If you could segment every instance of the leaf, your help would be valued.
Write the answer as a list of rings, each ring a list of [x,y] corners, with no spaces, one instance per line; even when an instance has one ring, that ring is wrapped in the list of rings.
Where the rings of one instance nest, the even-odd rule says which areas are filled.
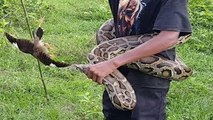
[[[8,22],[4,19],[0,22],[0,26],[3,28],[8,24],[10,23]]]

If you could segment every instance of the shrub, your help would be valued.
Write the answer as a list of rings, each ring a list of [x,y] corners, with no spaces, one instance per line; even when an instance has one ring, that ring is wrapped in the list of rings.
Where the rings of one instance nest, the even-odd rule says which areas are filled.
[[[19,27],[25,29],[26,29],[27,26],[26,25],[25,17],[21,4],[20,0],[1,0],[0,3],[0,32],[4,32],[5,29],[10,29],[14,27]],[[35,27],[38,19],[42,17],[53,8],[46,4],[43,0],[24,0],[25,5],[27,10],[30,21],[30,25],[33,27]]]

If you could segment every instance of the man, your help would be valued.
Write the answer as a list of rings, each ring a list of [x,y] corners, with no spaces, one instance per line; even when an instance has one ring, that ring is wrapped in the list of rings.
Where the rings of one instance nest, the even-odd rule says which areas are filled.
[[[188,16],[187,9],[187,0],[109,0],[109,2],[112,12],[114,20],[116,37],[122,37],[132,35],[138,35],[148,33],[158,32],[159,34],[147,42],[133,49],[110,60],[106,61],[93,65],[91,65],[87,71],[87,76],[97,83],[102,84],[103,78],[118,68],[125,75],[132,86],[136,93],[137,101],[135,108],[131,111],[122,111],[115,108],[112,104],[105,90],[103,97],[103,110],[104,116],[106,120],[165,120],[166,116],[165,109],[166,105],[165,101],[168,90],[169,90],[170,80],[166,79],[159,78],[145,74],[136,70],[126,68],[121,66],[126,64],[148,56],[154,55],[154,54],[163,56],[171,60],[175,60],[175,49],[166,50],[170,47],[174,45],[177,41],[179,36],[186,35],[191,33],[191,29]]]

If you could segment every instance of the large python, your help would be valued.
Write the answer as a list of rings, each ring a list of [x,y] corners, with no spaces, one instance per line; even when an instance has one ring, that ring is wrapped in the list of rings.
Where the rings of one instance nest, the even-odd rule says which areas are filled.
[[[95,64],[112,58],[127,51],[136,47],[139,45],[144,43],[154,37],[158,33],[139,35],[131,36],[116,38],[114,34],[114,25],[113,20],[108,20],[102,25],[97,33],[96,39],[98,45],[90,52],[88,56],[88,60],[91,64]],[[183,80],[187,78],[192,74],[192,70],[181,61],[177,56],[174,62],[161,56],[150,56],[128,64],[126,66],[133,69],[139,70],[142,72],[155,76],[163,78],[172,79],[178,81]],[[106,85],[106,89],[113,104],[117,108],[125,110],[126,109],[130,110],[133,109],[136,103],[136,97],[133,89],[124,76],[117,70],[108,76],[104,78],[104,85]],[[178,45],[185,43],[191,35],[189,35],[179,37],[178,42],[173,46],[168,49],[170,49]],[[84,68],[85,65],[76,65],[80,69]]]
[[[77,68],[84,72],[90,64],[94,64],[110,59],[131,49],[132,49],[154,37],[158,33],[131,36],[116,38],[114,34],[114,25],[113,20],[109,20],[102,25],[97,33],[97,37],[96,37],[98,45],[89,53],[88,58],[89,64],[77,64],[73,65],[66,63],[56,61],[51,58],[46,48],[41,40],[43,33],[43,29],[38,28],[32,43],[30,40],[23,39],[19,39],[12,36],[8,33],[5,34],[8,40],[14,45],[19,48],[22,52],[27,53],[32,55],[46,65],[58,67],[72,68]],[[154,76],[171,79],[179,81],[187,78],[192,74],[192,70],[183,63],[178,59],[174,61],[169,60],[165,58],[158,56],[149,56],[151,57],[144,58],[132,63],[125,65],[128,67],[134,69],[140,70],[140,71]],[[119,109],[126,110],[132,110],[136,103],[136,98],[135,93],[133,89],[125,77],[116,69],[114,72],[104,78],[103,83],[106,87],[106,89],[113,104],[113,105]],[[179,38],[177,43],[174,47],[187,41],[189,36],[183,36]]]

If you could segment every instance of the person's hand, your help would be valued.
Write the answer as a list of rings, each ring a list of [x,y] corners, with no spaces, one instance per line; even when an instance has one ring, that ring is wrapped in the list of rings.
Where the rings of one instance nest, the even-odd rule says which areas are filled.
[[[100,84],[104,83],[103,82],[104,77],[105,77],[111,73],[116,69],[117,69],[116,65],[112,64],[114,63],[112,62],[110,61],[111,60],[102,62],[92,65],[91,65],[87,68],[86,73],[87,77]]]

